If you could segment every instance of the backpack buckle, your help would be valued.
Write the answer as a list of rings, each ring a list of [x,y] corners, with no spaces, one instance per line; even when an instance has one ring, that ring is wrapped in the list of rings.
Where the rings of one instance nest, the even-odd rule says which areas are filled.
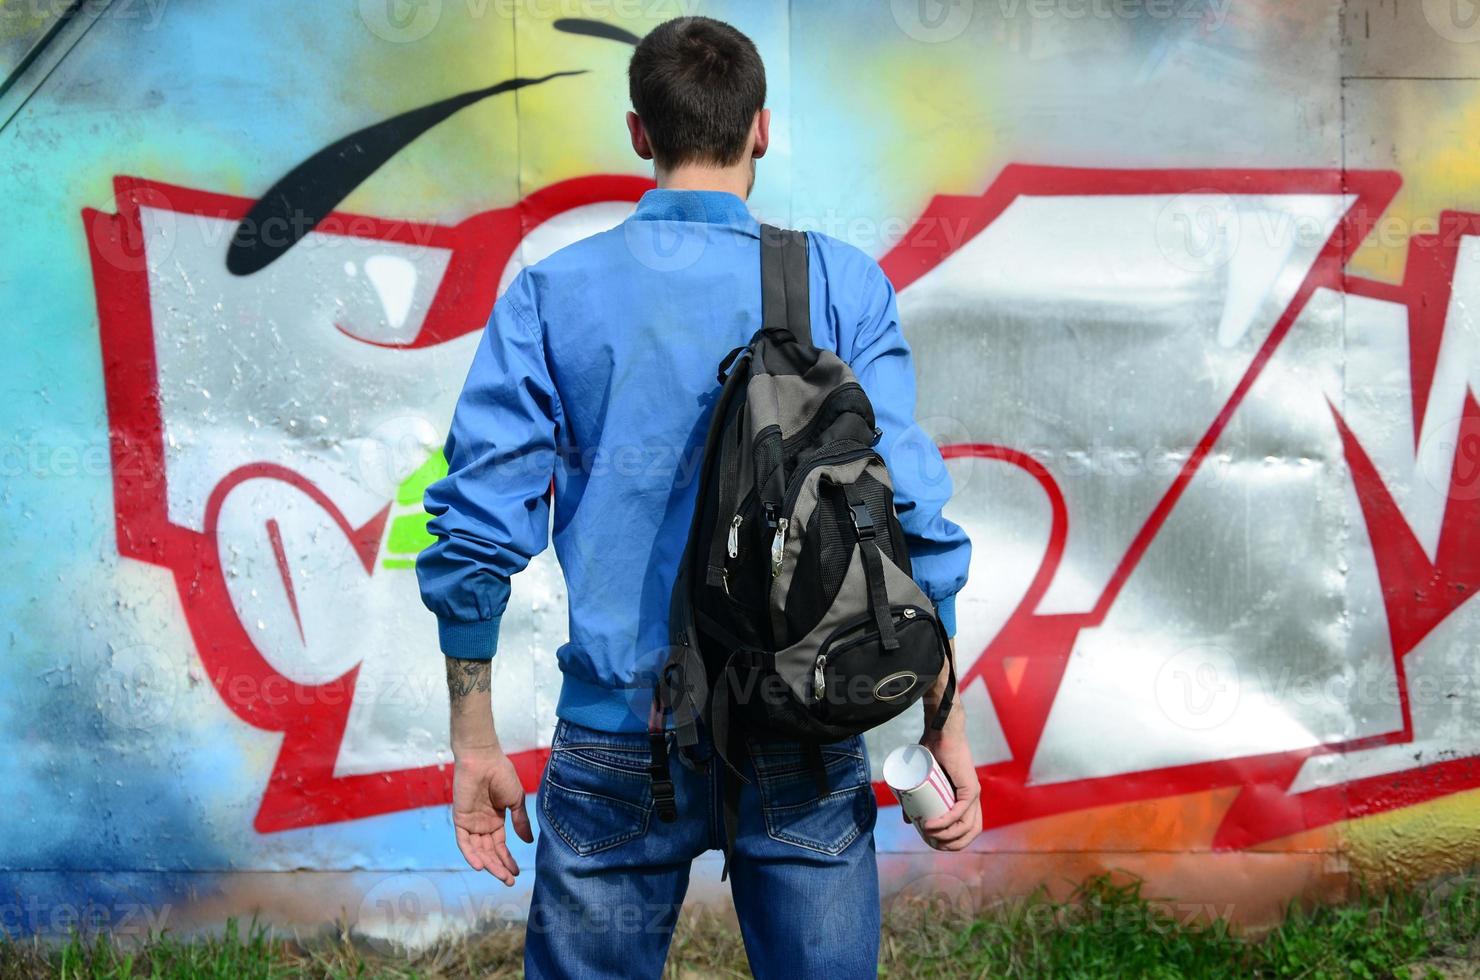
[[[650,750],[650,759],[648,769],[651,785],[651,795],[660,821],[667,823],[675,822],[677,816],[675,785],[671,777],[666,732],[656,728],[650,728],[649,734]]]
[[[849,503],[851,519],[857,535],[860,540],[873,540],[876,535],[876,528],[874,522],[865,505],[861,503]]]
[[[667,823],[675,822],[677,816],[675,790],[675,783],[665,775],[663,779],[656,778],[652,780],[651,790],[656,812],[660,821]]]

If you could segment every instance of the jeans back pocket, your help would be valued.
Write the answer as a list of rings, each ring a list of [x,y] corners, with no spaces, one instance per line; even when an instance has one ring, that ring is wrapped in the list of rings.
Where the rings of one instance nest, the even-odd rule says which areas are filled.
[[[558,728],[539,794],[541,818],[572,850],[583,856],[605,850],[642,836],[647,830],[652,808],[650,776],[647,771],[649,752],[644,735],[628,736],[582,730],[562,723]]]
[[[856,736],[821,748],[829,793],[819,798],[816,780],[807,754],[799,743],[751,740],[749,746],[757,781],[767,833],[772,839],[832,855],[839,854],[863,833],[872,828],[876,811],[863,738]]]

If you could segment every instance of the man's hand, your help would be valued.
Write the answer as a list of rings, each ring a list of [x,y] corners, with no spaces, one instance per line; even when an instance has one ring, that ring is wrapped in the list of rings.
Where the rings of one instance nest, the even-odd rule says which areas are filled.
[[[457,845],[473,870],[486,870],[510,887],[520,870],[506,844],[506,810],[510,811],[514,829],[522,840],[533,843],[533,835],[525,804],[525,796],[516,768],[499,746],[491,711],[491,663],[487,661],[446,657],[446,672],[451,710],[451,728],[454,768],[452,813]]]
[[[525,794],[512,761],[500,750],[458,753],[455,760],[452,808],[457,844],[463,856],[474,870],[486,870],[507,885],[512,886],[520,868],[507,847],[505,810],[509,810],[515,832],[526,842],[533,842],[533,835],[525,804]]]
[[[955,787],[957,798],[955,806],[943,815],[918,823],[918,829],[929,844],[938,850],[957,851],[965,849],[982,831],[981,789],[964,732],[964,724],[959,726],[962,731],[952,732],[952,724],[948,722],[944,731],[928,733],[920,743],[930,750]],[[958,703],[952,710],[953,718],[960,709]]]
[[[980,835],[982,827],[981,790],[966,735],[964,710],[958,692],[943,728],[938,731],[930,727],[948,679],[948,665],[924,698],[926,723],[926,731],[919,742],[930,751],[955,787],[957,799],[956,804],[944,814],[918,823],[917,828],[929,845],[938,850],[953,851],[963,850]],[[948,655],[954,660],[954,642]]]

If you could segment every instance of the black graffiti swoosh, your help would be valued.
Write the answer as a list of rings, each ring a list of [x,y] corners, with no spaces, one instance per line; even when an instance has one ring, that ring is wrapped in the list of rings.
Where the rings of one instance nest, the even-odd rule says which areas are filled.
[[[239,276],[251,275],[271,265],[313,229],[358,186],[409,143],[460,110],[492,96],[563,77],[585,74],[584,70],[555,72],[538,78],[515,77],[486,88],[470,91],[402,114],[350,134],[320,150],[289,171],[258,200],[237,227],[226,256],[227,271]]]
[[[582,18],[562,18],[554,21],[552,26],[557,30],[568,33],[605,39],[636,45],[641,41],[638,36],[622,28],[601,22]]]

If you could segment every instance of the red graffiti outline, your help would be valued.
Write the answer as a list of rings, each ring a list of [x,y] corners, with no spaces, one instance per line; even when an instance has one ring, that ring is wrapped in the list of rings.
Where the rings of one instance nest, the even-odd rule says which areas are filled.
[[[142,207],[240,221],[254,201],[123,176],[115,180],[117,214],[84,209],[98,304],[114,486],[115,522],[119,554],[171,570],[195,647],[219,696],[240,719],[284,736],[253,826],[260,832],[284,830],[449,802],[451,767],[433,766],[342,777],[333,773],[354,693],[359,666],[322,685],[300,685],[279,674],[264,658],[235,614],[217,551],[216,518],[226,494],[247,478],[277,479],[308,495],[336,521],[372,574],[388,507],[360,528],[352,528],[332,500],[302,475],[281,466],[248,463],[224,478],[211,494],[203,533],[168,520],[163,425],[141,215]],[[601,175],[565,181],[532,194],[513,207],[481,213],[451,227],[341,214],[331,214],[319,231],[450,250],[451,259],[417,337],[401,347],[428,347],[482,328],[492,310],[495,284],[526,233],[541,222],[578,206],[615,201],[634,201],[653,185],[643,178]],[[539,778],[547,752],[519,752],[514,763],[526,782]]]
[[[1238,407],[1317,289],[1326,288],[1401,303],[1409,309],[1415,445],[1418,439],[1442,339],[1460,237],[1480,234],[1480,216],[1445,212],[1436,236],[1414,236],[1405,283],[1395,286],[1345,275],[1346,263],[1401,186],[1397,173],[1357,171],[1094,171],[1013,165],[980,197],[938,196],[912,230],[880,263],[899,290],[914,282],[995,220],[1018,195],[1190,193],[1262,194],[1343,192],[1355,199],[1225,404],[1133,540],[1093,609],[1083,614],[1036,614],[1032,612],[1062,558],[1068,528],[1061,495],[1046,472],[1033,472],[1049,497],[1054,516],[1049,546],[1032,588],[962,679],[963,688],[977,678],[986,684],[1013,758],[977,769],[988,801],[983,823],[989,828],[1089,808],[1229,787],[1240,789],[1211,840],[1214,849],[1246,848],[1343,819],[1395,809],[1480,786],[1480,759],[1457,759],[1295,794],[1287,792],[1309,757],[1413,741],[1413,728],[1403,657],[1480,583],[1480,542],[1458,538],[1462,528],[1480,527],[1480,507],[1457,508],[1451,496],[1435,566],[1416,562],[1411,530],[1371,468],[1363,469],[1361,448],[1333,407],[1374,544],[1390,623],[1423,618],[1417,631],[1390,627],[1403,724],[1394,731],[1302,749],[1034,786],[1029,771],[1076,635],[1100,623]],[[946,447],[947,458],[977,456],[1024,464],[1001,447]],[[1463,433],[1480,440],[1480,415],[1471,396]],[[1023,659],[1028,664],[1015,690],[1007,681],[1006,659]],[[1414,597],[1415,578],[1432,586]]]
[[[946,457],[989,459],[1021,468],[1042,487],[1053,515],[1045,557],[1017,608],[961,680],[984,683],[1001,722],[1012,759],[978,768],[989,802],[984,819],[989,827],[1088,808],[1228,787],[1241,789],[1211,841],[1218,848],[1246,847],[1353,816],[1404,806],[1480,785],[1480,763],[1464,758],[1296,795],[1287,792],[1304,761],[1314,756],[1412,740],[1412,729],[1402,659],[1416,640],[1393,643],[1404,719],[1400,730],[1346,743],[1036,786],[1028,773],[1077,632],[1102,622],[1146,550],[1315,290],[1323,287],[1403,303],[1409,310],[1416,441],[1433,379],[1460,233],[1480,235],[1480,216],[1446,213],[1434,242],[1415,237],[1404,284],[1395,286],[1345,275],[1346,263],[1401,185],[1397,173],[1323,170],[1110,170],[1011,165],[979,196],[937,196],[882,265],[898,290],[904,290],[994,221],[1018,196],[1190,194],[1348,194],[1354,200],[1233,391],[1134,538],[1093,608],[1085,613],[1040,615],[1033,612],[1055,575],[1067,542],[1071,515],[1050,473],[1028,455],[1004,445],[946,446]],[[120,177],[117,216],[85,210],[98,295],[113,453],[119,553],[172,569],[194,641],[221,697],[245,721],[286,736],[255,823],[264,832],[447,802],[451,774],[441,766],[341,778],[332,776],[357,671],[313,689],[288,684],[294,710],[281,711],[261,697],[232,698],[229,683],[236,676],[261,687],[276,677],[235,618],[211,541],[215,509],[205,535],[168,524],[164,503],[163,448],[139,208],[147,206],[240,219],[252,201]],[[524,231],[555,212],[597,200],[632,200],[650,185],[638,178],[592,177],[557,185],[510,209],[478,215],[453,228],[357,218],[356,235],[450,248],[453,257],[418,337],[402,346],[430,346],[483,326],[493,300],[486,284],[495,281]],[[1390,622],[1412,612],[1401,601],[1412,565],[1411,533],[1374,472],[1363,471],[1361,450],[1334,409],[1378,557]],[[279,479],[308,494],[334,517],[352,542],[377,541],[384,514],[354,529],[315,486],[289,470],[248,467],[233,473],[212,496],[213,509],[230,486],[255,475]],[[1442,545],[1430,577],[1473,584],[1472,570]],[[527,787],[536,786],[546,753],[532,750],[515,759]],[[1004,662],[1010,656],[1027,662],[1016,686],[1009,683]],[[1466,513],[1445,514],[1445,541],[1453,536]],[[1449,609],[1427,608],[1425,634]],[[305,692],[314,710],[299,707]],[[319,706],[342,695],[342,705]]]

